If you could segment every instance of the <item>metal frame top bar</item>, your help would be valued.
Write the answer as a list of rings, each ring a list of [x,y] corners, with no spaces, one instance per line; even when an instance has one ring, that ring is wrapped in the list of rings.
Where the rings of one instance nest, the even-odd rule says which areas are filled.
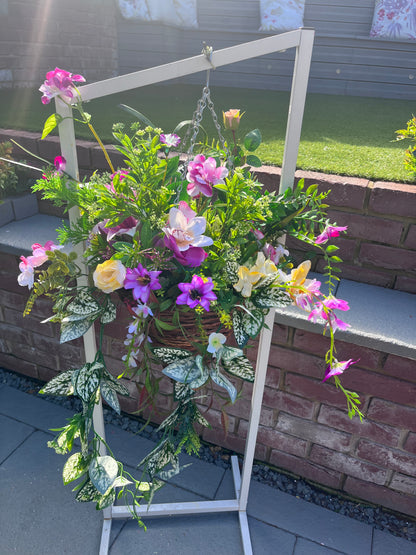
[[[204,53],[199,55],[170,63],[112,78],[80,87],[81,97],[85,101],[104,96],[181,77],[195,73],[212,69],[212,66],[219,67],[252,58],[298,46],[300,42],[301,33],[309,33],[313,35],[314,31],[309,29],[299,29],[294,31],[257,40],[212,52],[211,64]]]

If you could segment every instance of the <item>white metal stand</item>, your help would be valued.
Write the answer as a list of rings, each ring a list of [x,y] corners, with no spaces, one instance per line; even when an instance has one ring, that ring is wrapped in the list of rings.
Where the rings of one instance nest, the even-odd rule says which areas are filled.
[[[296,48],[296,55],[287,124],[284,155],[280,186],[280,193],[293,186],[312,51],[314,31],[310,29],[300,29],[250,42],[213,52],[210,62],[204,54],[168,64],[136,72],[80,87],[81,98],[85,101],[203,71],[290,48]],[[274,321],[275,310],[270,310],[266,318],[266,325],[261,332],[256,367],[256,375],[251,402],[251,409],[245,451],[244,462],[241,475],[236,457],[232,457],[232,468],[236,497],[228,500],[157,504],[146,505],[136,510],[138,515],[145,517],[238,511],[244,555],[252,555],[252,549],[246,511],[264,388]],[[67,173],[76,179],[79,177],[72,109],[56,98],[56,110],[64,119],[59,128],[62,154],[67,160]],[[113,506],[104,510],[104,520],[101,540],[100,555],[108,554],[112,519],[121,519],[132,518],[128,506]],[[84,337],[84,345],[87,362],[93,362],[96,352],[96,345],[94,333],[91,329]],[[101,403],[94,411],[94,426],[100,436],[105,438],[105,430]],[[72,209],[69,214],[71,222],[75,221],[79,215],[76,209]]]

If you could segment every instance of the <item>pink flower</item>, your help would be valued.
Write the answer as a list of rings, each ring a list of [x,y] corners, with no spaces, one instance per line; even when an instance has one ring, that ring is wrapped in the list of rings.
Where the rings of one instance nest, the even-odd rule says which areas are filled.
[[[328,365],[325,372],[325,376],[323,382],[336,375],[340,375],[348,368],[353,364],[357,363],[359,359],[357,360],[350,359],[346,361],[338,361],[334,359],[332,366]]]
[[[164,243],[167,248],[173,252],[173,256],[178,262],[184,266],[191,267],[199,267],[206,258],[207,258],[208,254],[203,248],[199,247],[190,247],[185,251],[180,251],[173,236],[167,237],[166,235],[164,238]]]
[[[114,173],[110,175],[111,180],[111,184],[105,184],[106,188],[113,193],[115,193],[114,183],[113,182],[115,177],[118,176],[119,178],[119,182],[120,182],[129,174],[129,170],[119,170]]]
[[[65,170],[66,164],[66,159],[62,156],[57,156],[56,158],[55,156],[54,163],[55,168],[57,171],[58,175],[62,175]]]
[[[346,231],[348,227],[346,225],[345,227],[335,226],[328,225],[322,233],[315,238],[314,243],[317,244],[322,244],[327,242],[331,237],[335,237],[339,236],[341,231]]]
[[[300,291],[295,296],[294,301],[295,305],[302,309],[302,310],[309,311],[311,310],[311,303],[313,303],[313,298],[319,296],[322,294],[320,290],[321,282],[314,279],[312,280],[306,280],[303,287],[306,291]]]
[[[64,246],[56,245],[51,241],[47,241],[43,247],[41,244],[36,243],[32,245],[32,256],[29,256],[28,259],[29,263],[33,266],[33,268],[40,266],[48,260],[47,251],[61,250]]]
[[[212,290],[214,286],[211,278],[203,279],[201,276],[193,275],[191,283],[179,283],[178,286],[182,293],[175,302],[179,305],[183,305],[187,304],[190,308],[195,308],[199,305],[209,312],[210,302],[215,300],[218,298]]]
[[[278,246],[274,248],[271,244],[266,243],[263,248],[264,253],[270,260],[276,264],[278,264],[280,258],[284,257],[289,255],[289,251],[283,247],[283,245],[278,244]]]
[[[29,290],[33,287],[34,281],[34,268],[30,262],[25,256],[20,256],[21,261],[19,265],[19,268],[21,272],[18,277],[18,284],[21,286],[28,286]]]
[[[71,73],[56,67],[54,71],[51,71],[46,74],[46,79],[43,85],[39,89],[43,94],[41,100],[43,104],[49,104],[50,100],[55,97],[58,96],[67,103],[70,103],[76,93],[74,82],[85,82],[85,78],[83,76]]]
[[[186,251],[191,247],[203,247],[213,245],[213,239],[204,235],[206,227],[206,220],[202,217],[196,217],[196,213],[192,210],[186,202],[181,201],[178,208],[172,207],[169,213],[169,227],[162,228],[168,238],[173,238],[179,251]]]
[[[187,175],[186,177],[188,181],[187,192],[192,198],[201,194],[210,198],[213,194],[212,189],[213,185],[220,184],[224,184],[224,179],[228,174],[228,169],[222,166],[217,168],[215,158],[210,157],[206,160],[204,155],[200,154],[195,157],[193,161],[189,163]]]

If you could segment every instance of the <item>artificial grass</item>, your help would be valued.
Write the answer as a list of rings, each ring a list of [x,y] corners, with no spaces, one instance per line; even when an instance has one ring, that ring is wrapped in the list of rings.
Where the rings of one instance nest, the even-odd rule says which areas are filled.
[[[405,127],[415,109],[414,102],[406,100],[385,99],[314,94],[308,94],[306,103],[297,168],[335,174],[362,177],[374,180],[413,182],[403,166],[403,154],[409,143],[395,141],[395,130]],[[111,127],[114,122],[133,122],[133,118],[117,107],[122,102],[144,113],[154,124],[170,133],[180,121],[191,119],[202,89],[194,85],[155,85],[95,100],[85,105],[85,110],[92,114],[92,122],[104,142],[112,142]],[[263,142],[257,152],[263,163],[276,166],[282,165],[287,113],[290,93],[236,88],[212,87],[211,96],[221,123],[221,111],[236,107],[246,112],[242,120],[240,134],[257,127],[261,130]],[[2,89],[0,93],[0,127],[40,131],[45,120],[54,108],[53,104],[44,107],[40,102],[40,92],[28,89]],[[215,137],[215,130],[206,107],[203,124],[210,136]],[[92,138],[86,126],[77,125],[76,133],[79,138]]]

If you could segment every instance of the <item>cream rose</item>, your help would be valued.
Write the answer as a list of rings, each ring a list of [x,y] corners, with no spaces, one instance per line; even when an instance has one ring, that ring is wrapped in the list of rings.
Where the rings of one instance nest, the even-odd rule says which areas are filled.
[[[118,260],[108,260],[103,263],[98,265],[93,274],[94,283],[96,287],[106,293],[110,293],[122,287],[126,276],[126,269],[122,263]]]

